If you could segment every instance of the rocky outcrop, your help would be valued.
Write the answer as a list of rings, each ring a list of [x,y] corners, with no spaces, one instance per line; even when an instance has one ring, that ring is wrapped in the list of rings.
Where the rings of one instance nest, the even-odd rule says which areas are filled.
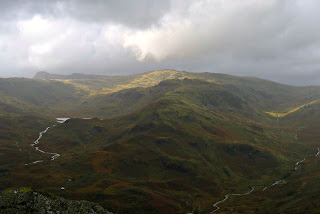
[[[7,189],[0,193],[0,214],[9,214],[13,213],[18,214],[34,213],[39,214],[72,214],[76,213],[97,214],[112,214],[99,205],[91,202],[85,201],[74,201],[48,195],[49,196],[45,196],[29,188],[21,188],[17,189]]]

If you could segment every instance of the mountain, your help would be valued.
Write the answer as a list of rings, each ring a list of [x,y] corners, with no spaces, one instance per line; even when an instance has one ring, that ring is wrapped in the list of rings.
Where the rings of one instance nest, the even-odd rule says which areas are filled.
[[[65,109],[73,107],[75,103],[79,103],[88,96],[88,92],[85,90],[77,88],[70,84],[66,84],[58,81],[44,80],[40,80],[21,78],[8,78],[4,79],[0,79],[0,106],[3,106],[4,110],[9,112],[12,111],[18,113],[38,114],[42,114],[49,115],[55,112],[61,112],[65,111]]]
[[[142,88],[146,88],[158,85],[162,81],[172,79],[197,79],[212,82],[217,84],[255,105],[258,109],[265,111],[274,111],[278,112],[313,101],[319,98],[320,94],[320,86],[307,86],[301,87],[285,85],[271,81],[252,77],[241,77],[230,75],[215,73],[194,73],[172,70],[159,70],[136,75],[124,76],[108,76],[82,75],[83,79],[72,79],[69,75],[70,79],[64,79],[69,77],[65,75],[62,79],[56,79],[50,81],[63,83],[69,86],[71,86],[83,93],[88,93],[91,98],[100,95],[106,95],[127,89]],[[98,78],[91,78],[96,76]]]
[[[184,79],[180,80],[173,79],[160,82],[159,84],[151,87],[145,88],[140,87],[138,88],[125,89],[111,94],[100,94],[89,98],[76,109],[86,115],[90,115],[94,116],[98,115],[103,118],[108,118],[132,113],[144,107],[156,102],[163,97],[175,97],[178,99],[183,99],[185,102],[204,107],[208,110],[218,111],[216,112],[241,113],[245,114],[248,116],[257,113],[247,102],[228,90],[217,84],[197,79]]]
[[[91,75],[78,73],[74,73],[69,75],[53,74],[43,71],[41,71],[37,73],[36,74],[33,78],[36,79],[100,79],[98,78],[103,77],[105,76],[99,75]]]
[[[115,77],[87,75],[62,77],[46,74],[37,75],[39,79],[28,79],[18,78],[0,79],[0,118],[2,126],[0,133],[0,189],[18,186],[29,186],[38,191],[47,192],[70,199],[94,201],[114,213],[178,213],[197,212],[210,213],[218,207],[212,206],[230,193],[245,193],[255,186],[253,193],[234,196],[220,203],[218,212],[258,212],[281,213],[288,209],[295,212],[313,211],[313,206],[305,201],[315,201],[317,191],[313,191],[313,184],[318,177],[318,166],[314,154],[320,146],[318,140],[320,87],[316,86],[302,87],[291,86],[257,78],[211,73],[194,73],[171,70],[161,70],[136,75]],[[298,209],[291,200],[299,203],[300,195],[305,191],[302,204]],[[72,118],[60,124],[54,121],[56,117],[65,117]],[[44,152],[37,151],[34,146],[29,146],[38,138],[40,143],[36,145]],[[308,158],[295,171],[295,164],[306,157]],[[268,208],[261,210],[261,203]],[[63,186],[65,191],[59,190]]]

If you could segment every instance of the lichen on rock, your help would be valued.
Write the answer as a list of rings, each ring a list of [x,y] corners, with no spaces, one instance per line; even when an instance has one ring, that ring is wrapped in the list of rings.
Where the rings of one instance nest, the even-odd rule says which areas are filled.
[[[20,188],[16,189],[9,189],[5,190],[0,193],[0,214],[9,214],[13,213],[20,214],[32,213],[43,214],[47,213],[52,214],[72,214],[76,213],[97,214],[113,214],[99,205],[91,202],[85,201],[78,201],[68,200],[63,198],[55,197],[45,196],[35,191],[30,188]]]

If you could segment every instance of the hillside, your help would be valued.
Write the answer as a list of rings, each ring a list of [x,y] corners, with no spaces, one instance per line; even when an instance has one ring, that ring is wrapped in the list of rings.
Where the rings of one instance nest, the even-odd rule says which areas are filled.
[[[64,166],[59,168],[63,174],[68,175],[82,172],[81,179],[76,179],[71,186],[67,186],[71,195],[75,194],[81,198],[82,194],[91,195],[92,200],[96,200],[111,210],[122,213],[128,212],[133,213],[181,213],[192,210],[192,206],[197,207],[200,203],[204,210],[209,211],[211,206],[223,193],[238,190],[245,190],[252,185],[264,185],[282,177],[290,170],[293,163],[300,159],[308,147],[296,141],[292,132],[283,133],[277,129],[266,126],[262,126],[211,112],[204,107],[196,107],[172,96],[165,96],[151,106],[146,107],[135,113],[125,116],[105,121],[95,120],[71,120],[66,122],[61,129],[57,128],[48,133],[44,139],[49,150],[56,148],[66,155],[55,163]],[[112,196],[114,198],[111,204],[106,204],[106,200]],[[94,199],[96,191],[101,193],[99,199]],[[80,184],[81,190],[73,189]],[[49,145],[55,138],[55,145]],[[185,201],[189,201],[189,207],[185,205]]]
[[[88,96],[88,92],[84,90],[76,88],[73,85],[61,83],[62,82],[47,80],[38,80],[22,78],[7,78],[5,79],[0,79],[0,98],[1,96],[0,105],[4,112],[11,112],[17,114],[21,114],[46,115],[47,117],[53,114],[58,112],[61,114],[69,108],[71,108],[80,103]]]
[[[75,109],[85,115],[89,115],[92,117],[98,115],[103,118],[110,118],[115,116],[119,116],[134,112],[159,100],[160,98],[165,96],[173,98],[182,99],[189,104],[196,106],[200,106],[212,111],[223,113],[229,113],[242,114],[247,116],[251,115],[251,116],[259,114],[247,103],[239,97],[225,89],[219,85],[214,83],[196,79],[189,79],[175,80],[166,80],[161,82],[157,85],[147,88],[142,87],[122,90],[111,94],[99,95],[91,97]]]
[[[285,206],[294,206],[287,200],[280,201],[281,190],[286,183],[289,189],[299,188],[307,192],[306,199],[315,197],[311,188],[294,181],[307,179],[308,174],[313,176],[306,184],[311,185],[317,177],[317,165],[310,165],[310,169],[303,166],[305,174],[292,171],[293,165],[307,156],[312,156],[319,146],[317,130],[320,117],[317,100],[320,96],[320,87],[295,87],[256,78],[209,73],[194,73],[165,70],[123,77],[115,77],[88,75],[57,76],[49,74],[38,74],[36,79],[0,79],[0,106],[3,128],[0,132],[0,189],[19,186],[29,186],[36,190],[47,192],[70,199],[95,201],[114,213],[185,213],[197,209],[206,214],[214,210],[213,204],[229,193],[248,192],[252,186],[261,186],[248,197],[234,197],[221,205],[221,211],[230,211],[232,204],[237,204],[237,210],[246,212],[253,209],[257,210],[262,203],[269,207],[271,212],[283,211]],[[304,106],[279,120],[265,112],[287,112],[300,106]],[[262,187],[269,186],[283,177],[286,182],[262,193]],[[55,121],[56,116],[72,118],[60,124]],[[38,138],[40,153],[34,145],[30,146]],[[300,191],[291,193],[292,198],[298,198]],[[280,205],[275,207],[273,199],[279,201]],[[65,192],[59,189],[65,186]],[[309,210],[306,206],[301,210]]]
[[[98,75],[91,75],[78,73],[74,73],[69,75],[53,74],[43,71],[41,71],[37,73],[36,74],[33,78],[34,79],[49,79],[47,80],[54,79],[97,79],[105,77],[106,76]]]
[[[211,82],[218,84],[247,101],[254,104],[259,110],[271,112],[279,112],[317,100],[320,96],[320,86],[307,86],[299,87],[286,85],[271,81],[252,77],[240,77],[231,75],[215,73],[192,73],[183,71],[169,70],[159,70],[136,75],[126,76],[110,76],[86,75],[82,74],[80,79],[71,79],[72,75],[59,78],[51,81],[57,81],[73,87],[80,91],[84,91],[94,97],[96,96],[103,95],[102,96],[127,89],[140,88],[146,88],[158,85],[161,81],[171,79],[198,79]]]

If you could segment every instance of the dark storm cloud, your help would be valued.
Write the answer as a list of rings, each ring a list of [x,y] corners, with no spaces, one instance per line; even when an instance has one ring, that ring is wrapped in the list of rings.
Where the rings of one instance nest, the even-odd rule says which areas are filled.
[[[146,27],[157,22],[167,11],[170,5],[168,0],[137,0],[133,1],[123,0],[93,0],[89,1],[85,0],[71,0],[63,3],[60,2],[60,5],[65,14],[68,14],[73,17],[80,20],[87,21],[104,22],[109,21],[123,24],[136,27]]]
[[[0,2],[0,76],[25,76],[30,77],[38,70],[46,70],[59,73],[84,72],[102,73],[100,72],[113,73],[120,70],[123,75],[128,71],[124,65],[128,65],[127,68],[142,68],[145,64],[139,63],[120,45],[121,33],[118,26],[124,26],[126,30],[131,29],[146,28],[151,25],[155,25],[170,6],[170,2],[167,0],[162,1],[150,0],[125,1],[123,0],[71,0],[4,0]],[[115,62],[119,63],[118,68]]]
[[[316,0],[244,0],[240,1],[228,0],[137,0],[133,1],[115,0],[18,0],[14,1],[0,1],[0,76],[32,76],[38,69],[56,73],[70,73],[74,72],[115,74],[132,74],[154,69],[169,68],[198,72],[219,72],[240,75],[251,75],[294,84],[320,84],[320,30],[318,26],[320,2]]]
[[[44,14],[49,15],[49,14],[53,15],[57,11],[56,4],[57,6],[57,1],[53,0],[52,1],[48,0],[4,0],[0,1],[0,17],[3,19],[7,19],[2,21],[10,21],[32,17],[35,14]]]
[[[317,11],[320,6],[320,2],[308,0],[304,1],[278,0],[265,1],[261,0],[244,0],[242,1],[198,1],[188,5],[187,13],[177,10],[167,14],[165,20],[157,27],[133,33],[126,37],[124,45],[132,50],[138,60],[143,62],[148,61],[161,62],[174,59],[181,61],[188,58],[192,63],[186,60],[185,67],[197,70],[212,70],[241,75],[254,75],[297,84],[305,72],[307,78],[304,78],[303,84],[320,80],[319,66],[320,30],[315,20],[319,20],[320,16]]]
[[[137,0],[133,1],[121,0],[45,0],[4,0],[0,2],[0,16],[7,19],[18,19],[31,17],[35,14],[51,17],[68,17],[87,22],[112,22],[137,27],[146,27],[156,23],[170,7],[170,3],[169,0],[163,0],[159,1],[155,0]]]

